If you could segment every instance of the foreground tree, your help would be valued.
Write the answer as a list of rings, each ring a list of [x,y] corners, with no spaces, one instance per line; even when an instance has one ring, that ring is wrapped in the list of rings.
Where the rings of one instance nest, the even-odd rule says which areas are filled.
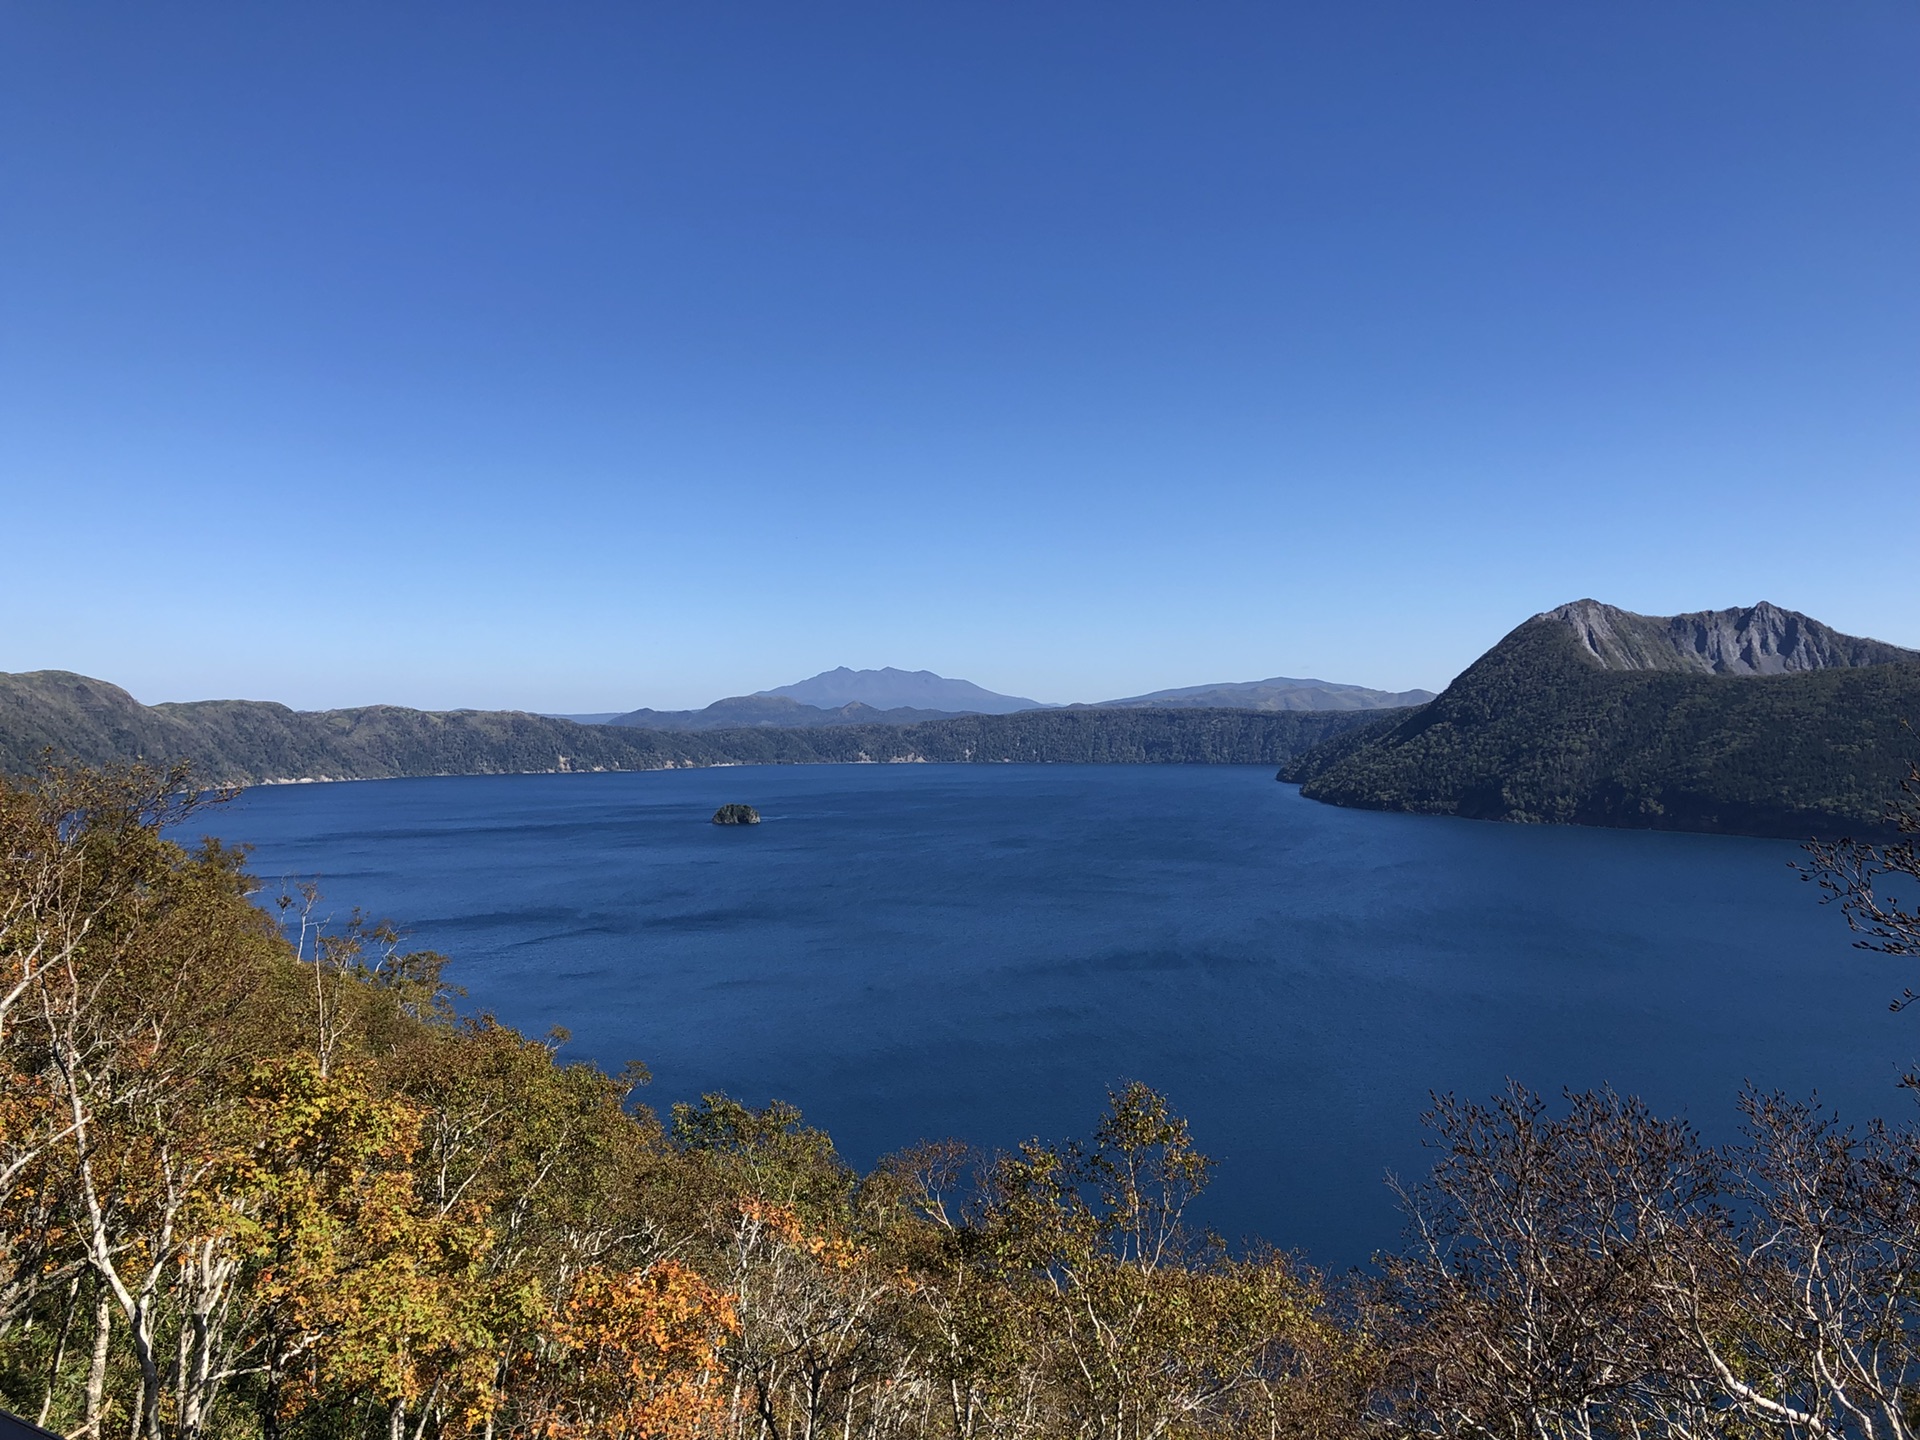
[[[1566,1115],[1551,1117],[1541,1099],[1517,1088],[1491,1107],[1444,1101],[1430,1119],[1442,1154],[1431,1181],[1407,1194],[1417,1245],[1389,1263],[1392,1423],[1402,1434],[1591,1440],[1601,1437],[1912,1437],[1916,1432],[1915,1386],[1920,1384],[1920,1133],[1878,1125],[1860,1137],[1811,1107],[1773,1097],[1747,1096],[1748,1139],[1721,1152],[1704,1147],[1689,1129],[1607,1092],[1570,1096]]]
[[[1912,764],[1886,817],[1898,838],[1875,841],[1848,839],[1810,842],[1805,848],[1810,858],[1801,875],[1824,890],[1823,902],[1839,902],[1861,949],[1902,957],[1920,957],[1920,763]],[[1890,1006],[1897,1011],[1920,1000],[1920,993],[1909,987]]]
[[[1653,1117],[1642,1104],[1604,1092],[1573,1096],[1565,1117],[1552,1117],[1540,1097],[1515,1087],[1489,1107],[1444,1097],[1426,1119],[1440,1154],[1430,1180],[1404,1194],[1414,1246],[1389,1262],[1391,1339],[1402,1414],[1418,1434],[1580,1440],[1598,1436],[1715,1434],[1716,1386],[1704,1384],[1688,1326],[1674,1323],[1676,1297],[1704,1321],[1722,1300],[1718,1247],[1726,1229],[1723,1165],[1685,1126]]]
[[[945,1226],[944,1262],[928,1283],[958,1433],[1035,1434],[1138,1440],[1182,1434],[1350,1435],[1361,1421],[1373,1358],[1364,1333],[1340,1326],[1317,1275],[1277,1253],[1232,1258],[1217,1238],[1191,1231],[1185,1216],[1214,1168],[1163,1096],[1137,1083],[1115,1092],[1091,1143],[1050,1146],[1034,1141],[992,1163],[964,1226]],[[931,1183],[920,1196],[921,1211],[944,1223],[946,1202]],[[936,1180],[943,1172],[922,1158],[921,1172]]]
[[[517,1402],[519,1424],[529,1433],[550,1440],[588,1440],[691,1440],[720,1431],[726,1418],[728,1396],[720,1347],[739,1330],[732,1301],[679,1261],[661,1260],[643,1270],[626,1272],[595,1268],[578,1275],[537,1349],[525,1358]]]

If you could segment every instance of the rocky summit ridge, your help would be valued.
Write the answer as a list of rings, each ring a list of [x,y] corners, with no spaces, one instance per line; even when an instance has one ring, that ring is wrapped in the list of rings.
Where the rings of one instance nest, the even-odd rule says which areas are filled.
[[[1754,676],[1920,661],[1920,652],[1865,638],[1846,635],[1808,616],[1762,601],[1752,606],[1665,616],[1645,616],[1584,598],[1533,617],[1535,622],[1561,626],[1571,631],[1587,658],[1612,671],[1655,671]]]

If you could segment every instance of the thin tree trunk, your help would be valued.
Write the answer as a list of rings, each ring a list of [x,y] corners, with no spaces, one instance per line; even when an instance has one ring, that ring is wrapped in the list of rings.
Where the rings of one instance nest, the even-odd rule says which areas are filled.
[[[422,1409],[417,1423],[414,1427],[412,1440],[425,1440],[427,1430],[434,1413],[441,1387],[441,1382],[437,1381],[422,1402]]]
[[[176,1353],[172,1369],[172,1377],[175,1393],[175,1425],[179,1434],[189,1440],[196,1436],[199,1428],[196,1392],[190,1358],[191,1343],[190,1334],[192,1328],[186,1317],[181,1318],[176,1339]]]
[[[50,1414],[68,1339],[70,1335],[78,1303],[78,1297],[82,1276],[76,1273],[69,1290],[61,1326],[54,1349],[43,1400],[36,1423],[45,1428]]]
[[[132,1320],[131,1331],[135,1350],[142,1369],[142,1395],[139,1418],[140,1432],[149,1440],[161,1440],[161,1419],[162,1379],[153,1350],[153,1338],[148,1328],[150,1321],[143,1305]]]
[[[107,1285],[96,1277],[93,1343],[87,1380],[84,1434],[91,1440],[100,1440],[103,1415],[104,1395],[115,1305],[112,1293]]]

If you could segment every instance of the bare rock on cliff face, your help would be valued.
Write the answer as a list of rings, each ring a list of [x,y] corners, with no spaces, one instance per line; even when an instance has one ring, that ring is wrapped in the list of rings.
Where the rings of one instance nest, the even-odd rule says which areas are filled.
[[[1534,619],[1561,624],[1572,630],[1585,651],[1605,669],[1623,671],[1672,671],[1726,675],[1764,675],[1920,661],[1920,653],[1870,639],[1845,635],[1807,616],[1763,602],[1751,607],[1659,617],[1635,614],[1588,599],[1563,605]]]

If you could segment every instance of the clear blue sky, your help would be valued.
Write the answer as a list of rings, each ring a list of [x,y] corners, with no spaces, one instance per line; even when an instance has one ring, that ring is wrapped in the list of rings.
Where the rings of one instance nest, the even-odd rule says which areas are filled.
[[[8,539],[0,669],[71,668],[117,681],[146,701],[216,696],[577,710],[696,704],[840,665],[921,667],[1053,701],[1279,673],[1434,689],[1525,615],[1584,594],[1654,613],[1774,600],[1853,631],[1920,646],[1920,6],[1898,3],[1063,3],[70,4],[0,0],[0,486]]]

